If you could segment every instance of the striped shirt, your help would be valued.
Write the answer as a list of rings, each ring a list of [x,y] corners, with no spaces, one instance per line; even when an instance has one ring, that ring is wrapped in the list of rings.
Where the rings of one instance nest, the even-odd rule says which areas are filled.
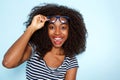
[[[45,79],[43,80],[64,80],[65,75],[67,70],[71,69],[72,68],[78,67],[78,63],[76,57],[71,58],[67,57],[66,56],[62,64],[62,65],[55,69],[50,69],[52,68],[48,67],[44,60],[41,58],[39,58],[39,54],[37,53],[36,53],[27,61],[26,72],[26,78],[29,80],[39,80],[37,79],[41,80]]]

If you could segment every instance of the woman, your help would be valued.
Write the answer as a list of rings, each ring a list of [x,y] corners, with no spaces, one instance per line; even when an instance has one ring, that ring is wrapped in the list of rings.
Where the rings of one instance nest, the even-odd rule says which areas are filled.
[[[26,61],[27,61],[26,74],[26,78],[31,80],[32,79],[49,79],[56,80],[60,79],[71,80],[75,80],[78,67],[78,65],[77,60],[75,56],[85,51],[86,37],[86,33],[87,33],[83,19],[81,14],[77,11],[68,7],[54,4],[48,4],[41,6],[37,6],[32,9],[30,14],[29,17],[28,21],[26,21],[26,30],[21,36],[9,49],[6,53],[3,60],[3,65],[8,68],[12,68],[16,67],[22,63]]]

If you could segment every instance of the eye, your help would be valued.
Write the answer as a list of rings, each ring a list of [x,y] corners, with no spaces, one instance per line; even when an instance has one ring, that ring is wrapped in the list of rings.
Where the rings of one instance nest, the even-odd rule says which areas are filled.
[[[63,26],[62,25],[61,29],[64,30],[67,28]]]
[[[54,30],[55,27],[53,25],[49,25],[48,27],[50,30]]]
[[[62,25],[61,28],[63,30],[67,30],[68,28],[68,26],[64,25]]]

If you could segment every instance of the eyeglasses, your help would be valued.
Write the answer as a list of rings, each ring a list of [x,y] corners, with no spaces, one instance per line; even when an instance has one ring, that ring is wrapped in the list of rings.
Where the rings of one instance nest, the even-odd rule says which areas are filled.
[[[68,23],[68,21],[69,17],[67,16],[47,16],[48,21],[51,23],[55,23],[57,20],[58,18],[60,22],[64,24],[64,23]]]

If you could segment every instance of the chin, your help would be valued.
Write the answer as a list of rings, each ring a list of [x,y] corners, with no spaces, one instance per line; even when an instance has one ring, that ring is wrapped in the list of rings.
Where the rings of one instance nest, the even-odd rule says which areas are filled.
[[[58,48],[62,48],[63,43],[59,44],[54,44],[53,42],[53,47]]]
[[[53,47],[58,48],[62,48],[62,45],[53,45]]]

